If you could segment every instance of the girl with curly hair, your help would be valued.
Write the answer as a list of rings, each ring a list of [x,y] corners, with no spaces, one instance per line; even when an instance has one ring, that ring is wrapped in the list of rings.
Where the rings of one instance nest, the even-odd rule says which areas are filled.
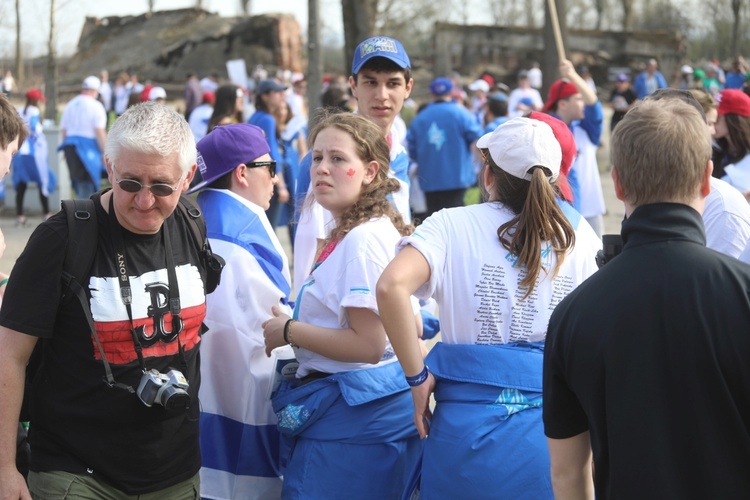
[[[375,286],[382,271],[393,257],[398,240],[413,230],[392,207],[386,196],[399,190],[399,182],[389,176],[389,148],[380,128],[359,115],[342,113],[324,117],[309,134],[312,147],[311,183],[315,200],[333,215],[335,224],[321,249],[311,272],[298,294],[293,317],[284,316],[276,307],[264,327],[267,355],[276,347],[291,343],[299,365],[295,380],[283,383],[272,399],[282,434],[294,441],[284,477],[283,498],[398,498],[422,446],[417,433],[409,421],[413,410],[408,386],[385,333],[375,298]],[[409,318],[417,332],[420,328],[418,303],[412,300]]]

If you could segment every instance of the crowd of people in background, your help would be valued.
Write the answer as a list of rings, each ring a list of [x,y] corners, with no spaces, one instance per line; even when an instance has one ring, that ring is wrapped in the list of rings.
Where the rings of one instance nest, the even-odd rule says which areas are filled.
[[[663,75],[655,58],[609,73],[562,58],[543,96],[540,64],[528,60],[502,74],[440,75],[415,83],[411,60],[399,40],[377,35],[357,45],[349,75],[325,75],[317,102],[308,102],[304,73],[255,66],[244,82],[189,71],[180,94],[130,72],[87,76],[61,114],[59,150],[66,160],[76,198],[91,203],[56,215],[48,200],[58,181],[49,166],[41,109],[46,101],[40,88],[29,89],[18,112],[0,95],[0,175],[10,166],[19,227],[28,223],[23,201],[29,183],[37,184],[45,222],[35,232],[9,280],[0,273],[0,299],[7,282],[11,296],[0,311],[0,378],[0,396],[11,402],[0,412],[0,446],[14,432],[5,421],[22,408],[23,372],[38,342],[46,359],[31,395],[37,414],[32,419],[29,488],[36,497],[53,496],[75,484],[79,491],[175,498],[415,498],[551,497],[636,496],[641,485],[619,469],[647,478],[646,492],[708,495],[720,477],[724,494],[750,487],[740,467],[750,455],[744,358],[750,347],[745,337],[750,255],[750,70],[740,55],[725,69],[718,61],[681,65],[678,75]],[[92,216],[97,223],[95,251],[80,291],[82,308],[68,309],[70,226]],[[600,174],[611,172],[617,197],[625,203],[623,258],[601,253],[606,208]],[[727,444],[727,458],[711,451],[712,465],[696,467],[684,435],[708,421],[712,439]],[[26,479],[0,462],[0,497],[27,498]],[[696,303],[702,281],[708,281],[723,314],[708,314]],[[598,155],[605,133],[605,105],[611,108],[612,163],[602,166]],[[686,335],[693,350],[683,357],[663,334]],[[50,292],[54,306],[35,313],[37,286]],[[636,424],[639,394],[647,396],[649,422]],[[6,97],[18,90],[9,71],[1,82]],[[666,462],[691,471],[689,475],[658,470]],[[638,455],[651,442],[662,447],[639,462]],[[694,413],[688,403],[695,392],[706,407]],[[707,383],[683,388],[680,373]],[[126,468],[111,447],[128,447]],[[682,433],[671,431],[671,419],[687,419]],[[173,454],[149,468],[162,447]],[[424,340],[442,335],[430,352]],[[291,256],[279,241],[288,232]],[[128,431],[112,433],[110,419]],[[722,300],[729,283],[736,296]],[[606,295],[622,281],[625,291]],[[644,369],[631,380],[633,365]]]

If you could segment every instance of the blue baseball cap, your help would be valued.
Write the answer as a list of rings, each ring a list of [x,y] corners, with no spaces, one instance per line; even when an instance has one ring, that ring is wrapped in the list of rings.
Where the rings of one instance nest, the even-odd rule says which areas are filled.
[[[262,95],[274,91],[284,91],[288,88],[272,78],[270,78],[261,81],[258,85],[257,90],[257,95]]]
[[[495,92],[497,93],[493,93],[490,97],[491,100],[501,101],[506,102],[504,101],[508,101],[508,96],[506,93],[502,92]]]
[[[432,95],[439,96],[443,96],[449,94],[453,89],[453,85],[452,81],[446,78],[442,77],[438,77],[431,83],[430,87],[430,91]]]
[[[376,36],[363,41],[359,44],[355,50],[352,65],[352,74],[357,75],[366,62],[375,57],[384,57],[396,63],[402,69],[411,68],[410,60],[401,43],[396,39],[384,36]]]

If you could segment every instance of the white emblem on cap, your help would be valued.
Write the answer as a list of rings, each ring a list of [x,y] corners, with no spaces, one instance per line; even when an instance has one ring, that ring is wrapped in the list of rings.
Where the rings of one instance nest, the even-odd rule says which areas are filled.
[[[386,38],[379,38],[375,37],[363,42],[360,49],[361,57],[363,57],[369,54],[377,52],[385,52],[398,53],[398,49],[395,44],[394,41]]]
[[[197,158],[196,162],[200,172],[203,175],[205,175],[207,168],[206,164],[200,152],[197,153]]]

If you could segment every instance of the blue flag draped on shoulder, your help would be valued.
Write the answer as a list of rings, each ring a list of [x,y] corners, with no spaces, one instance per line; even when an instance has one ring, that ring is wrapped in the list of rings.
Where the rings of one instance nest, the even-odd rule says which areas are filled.
[[[201,412],[200,429],[202,465],[201,472],[201,497],[209,499],[251,499],[278,498],[281,492],[283,469],[281,459],[283,447],[269,396],[274,364],[265,354],[262,323],[272,316],[271,308],[279,305],[284,313],[291,314],[287,305],[290,288],[288,266],[281,247],[261,208],[228,191],[210,189],[200,193],[197,200],[206,220],[208,236],[214,251],[225,258],[227,263],[221,284],[207,299],[206,333],[201,341]]]
[[[213,190],[207,190],[200,193],[197,200],[202,209],[206,221],[208,237],[233,243],[243,248],[255,256],[267,276],[284,294],[287,300],[291,290],[290,284],[283,274],[283,259],[278,253],[265,228],[259,217],[243,206],[241,202],[226,194]]]

